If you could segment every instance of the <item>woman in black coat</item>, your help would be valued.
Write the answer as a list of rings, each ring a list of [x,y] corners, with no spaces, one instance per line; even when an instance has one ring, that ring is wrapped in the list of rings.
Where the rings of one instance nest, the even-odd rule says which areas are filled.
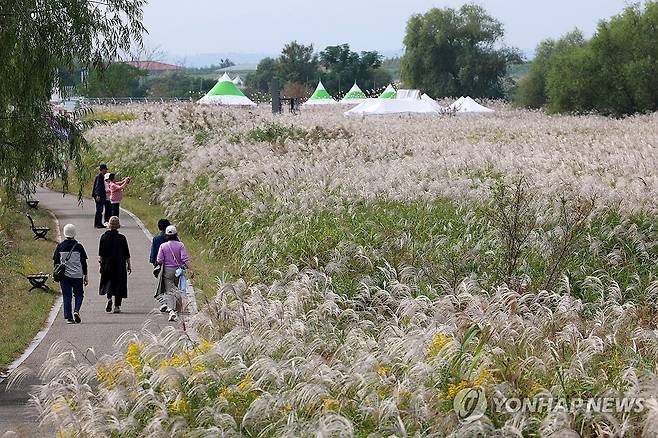
[[[112,312],[113,296],[114,298],[114,313],[121,313],[120,307],[123,298],[127,298],[127,277],[131,272],[130,254],[127,241],[124,235],[118,232],[120,225],[118,217],[114,216],[110,218],[108,225],[109,230],[104,233],[101,237],[99,247],[99,258],[101,278],[100,281],[99,294],[107,296],[108,300],[105,308],[106,312]]]

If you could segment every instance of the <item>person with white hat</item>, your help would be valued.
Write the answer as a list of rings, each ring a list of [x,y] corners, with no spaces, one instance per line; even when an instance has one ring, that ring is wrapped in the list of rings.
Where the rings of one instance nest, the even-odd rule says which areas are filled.
[[[64,275],[59,280],[60,285],[62,292],[64,316],[67,323],[72,324],[81,322],[80,311],[84,295],[84,286],[88,286],[87,255],[83,246],[75,240],[76,232],[76,227],[72,224],[68,224],[63,227],[63,232],[65,239],[57,245],[53,257],[54,267],[62,263],[65,267]],[[72,310],[72,305],[73,297],[75,297],[75,302]]]
[[[174,225],[169,225],[165,231],[165,242],[159,247],[156,259],[157,264],[162,265],[162,278],[155,296],[164,306],[160,310],[164,312],[169,311],[169,321],[177,321],[177,310],[180,310],[181,304],[181,291],[179,287],[180,277],[184,275],[186,269],[190,278],[192,275],[189,264],[190,260],[183,243],[179,240],[177,230]]]

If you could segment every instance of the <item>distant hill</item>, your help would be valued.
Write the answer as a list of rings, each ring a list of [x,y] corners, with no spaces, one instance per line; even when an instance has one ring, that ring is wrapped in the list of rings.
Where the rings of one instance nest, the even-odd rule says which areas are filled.
[[[191,68],[202,68],[218,64],[220,59],[229,59],[236,64],[256,64],[262,59],[268,57],[274,57],[278,56],[277,54],[255,53],[243,53],[225,52],[223,53],[207,53],[188,55],[169,55],[166,57],[166,61],[176,63]]]

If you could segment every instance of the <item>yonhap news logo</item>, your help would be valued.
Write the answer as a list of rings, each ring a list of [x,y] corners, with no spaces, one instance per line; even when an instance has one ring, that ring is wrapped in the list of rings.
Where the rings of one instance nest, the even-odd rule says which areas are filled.
[[[469,388],[465,388],[458,392],[453,401],[453,407],[460,422],[465,423],[474,421],[484,416],[487,406],[487,398],[483,387],[471,387]]]
[[[491,401],[492,412],[511,414],[522,412],[529,414],[538,413],[545,413],[560,410],[574,414],[579,413],[585,413],[589,414],[596,413],[622,413],[626,414],[643,412],[647,404],[647,399],[638,397],[594,397],[585,399],[581,398],[571,398],[567,399],[554,396],[548,392],[542,392],[531,398],[517,398],[493,397]],[[484,416],[488,406],[486,395],[484,388],[476,386],[463,389],[457,393],[453,401],[453,407],[459,421],[465,423],[478,420]]]

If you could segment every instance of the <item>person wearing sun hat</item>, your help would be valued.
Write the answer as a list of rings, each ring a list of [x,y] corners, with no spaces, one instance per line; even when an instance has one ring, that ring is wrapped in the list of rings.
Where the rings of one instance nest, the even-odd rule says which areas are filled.
[[[76,234],[76,227],[72,224],[66,224],[63,229],[65,239],[58,244],[53,255],[53,264],[55,266],[61,263],[65,265],[65,270],[64,274],[59,281],[62,293],[64,317],[68,324],[81,323],[80,311],[84,295],[84,286],[88,286],[87,255],[83,246],[75,240]],[[72,310],[72,302],[74,296],[75,302]]]
[[[184,275],[186,269],[190,278],[193,274],[189,268],[190,260],[183,243],[179,240],[177,230],[174,225],[169,225],[165,231],[165,243],[160,245],[156,259],[156,263],[162,266],[162,280],[159,284],[156,294],[156,298],[161,302],[163,306],[160,310],[163,312],[169,311],[169,321],[177,321],[177,310],[180,310],[181,304],[181,291],[179,287],[180,277]]]
[[[120,225],[119,217],[112,216],[108,223],[108,230],[101,236],[99,244],[100,281],[99,290],[99,294],[107,297],[107,304],[105,308],[106,312],[121,313],[121,308],[122,300],[127,298],[127,276],[132,272],[129,249],[126,237],[118,232]]]

